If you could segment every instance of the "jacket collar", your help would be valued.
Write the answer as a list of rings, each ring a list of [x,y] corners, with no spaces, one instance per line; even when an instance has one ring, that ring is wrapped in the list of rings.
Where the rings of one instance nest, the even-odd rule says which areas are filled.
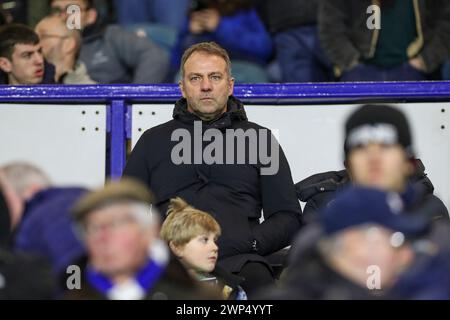
[[[217,129],[228,128],[235,122],[247,121],[247,117],[242,102],[233,96],[230,96],[228,100],[227,107],[227,111],[223,114],[217,119],[209,122],[203,122],[203,125],[209,128],[213,128]],[[176,102],[173,114],[173,118],[187,124],[191,124],[195,121],[202,121],[199,117],[192,113],[187,110],[187,100],[184,98],[182,98]]]
[[[86,26],[82,32],[83,43],[88,43],[93,41],[99,38],[103,37],[104,34],[108,25],[99,18],[98,18],[96,22],[92,25]]]

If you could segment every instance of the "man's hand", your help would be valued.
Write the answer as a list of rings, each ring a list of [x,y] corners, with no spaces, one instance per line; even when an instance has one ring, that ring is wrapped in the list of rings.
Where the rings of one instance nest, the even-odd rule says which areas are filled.
[[[189,28],[189,29],[192,34],[200,34],[204,32],[205,31],[201,17],[200,12],[193,12],[190,17]]]
[[[195,34],[199,34],[205,32],[214,32],[217,28],[220,22],[221,17],[219,12],[215,9],[206,9],[199,11],[191,13],[189,29],[191,33]]]
[[[422,57],[418,56],[418,57],[413,58],[409,60],[409,64],[415,69],[422,72],[426,72],[426,66]]]

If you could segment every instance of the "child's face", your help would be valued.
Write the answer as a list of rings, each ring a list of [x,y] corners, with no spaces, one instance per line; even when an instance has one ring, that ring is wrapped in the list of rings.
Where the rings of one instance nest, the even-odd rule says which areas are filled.
[[[176,252],[179,258],[184,262],[187,267],[191,268],[197,271],[206,272],[210,272],[214,270],[217,261],[218,255],[218,248],[216,244],[217,235],[214,233],[208,233],[192,238],[188,243],[181,247],[177,248]]]

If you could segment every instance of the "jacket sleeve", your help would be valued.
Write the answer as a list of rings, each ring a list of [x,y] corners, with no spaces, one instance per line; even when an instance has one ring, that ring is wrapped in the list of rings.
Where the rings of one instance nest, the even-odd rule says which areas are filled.
[[[254,238],[257,242],[258,254],[263,255],[267,255],[273,253],[290,245],[293,238],[301,228],[302,224],[301,207],[296,195],[289,165],[281,147],[279,147],[279,168],[275,175],[260,175],[262,205],[265,221],[253,229]]]
[[[231,51],[236,50],[252,55],[264,61],[266,61],[270,59],[273,50],[272,41],[261,20],[254,9],[249,11],[241,11],[232,16],[222,17],[215,34],[219,42],[226,48]]]
[[[348,70],[355,66],[358,62],[360,58],[360,53],[354,45],[348,35],[349,29],[347,22],[351,17],[348,16],[350,11],[348,1],[346,0],[320,0],[319,5],[318,20],[319,38],[323,49],[330,60],[339,71],[337,75],[343,71]]]
[[[169,58],[166,52],[148,39],[144,37],[140,37],[117,26],[110,27],[109,41],[118,55],[123,64],[129,69],[133,70],[133,83],[147,84],[164,82],[168,73],[169,67]]]
[[[435,1],[439,4],[431,3],[426,3],[426,5],[432,6],[429,17],[422,17],[422,19],[432,19],[432,22],[428,21],[424,23],[433,23],[434,27],[427,30],[425,34],[424,33],[425,43],[420,55],[423,59],[428,72],[433,72],[446,60],[450,58],[450,1]]]
[[[139,180],[148,186],[150,186],[150,177],[146,155],[147,150],[145,141],[146,133],[141,137],[136,145],[132,151],[126,164],[122,177],[127,177],[134,178]]]

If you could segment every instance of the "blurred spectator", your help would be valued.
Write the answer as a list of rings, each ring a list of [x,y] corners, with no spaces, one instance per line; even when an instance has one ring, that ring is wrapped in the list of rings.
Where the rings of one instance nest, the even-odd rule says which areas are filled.
[[[322,45],[329,58],[335,67],[335,75],[341,77],[341,81],[389,81],[424,80],[427,76],[439,69],[441,65],[450,55],[450,2],[444,0],[428,1],[406,0],[381,0],[381,30],[370,24],[372,17],[366,13],[373,2],[369,0],[321,0],[319,10],[319,33]]]
[[[64,21],[56,16],[50,16],[43,19],[36,27],[36,32],[41,40],[42,50],[45,58],[55,66],[56,72],[55,78],[58,83],[69,84],[96,84],[89,76],[85,64],[77,60],[82,43],[81,35],[78,30],[72,30],[68,29]]]
[[[218,223],[212,216],[205,212],[196,209],[188,205],[182,198],[171,199],[167,216],[161,228],[161,236],[169,245],[172,251],[192,274],[197,279],[206,283],[211,283],[219,288],[222,293],[224,299],[237,300],[247,300],[246,292],[238,285],[245,279],[236,276],[216,265],[218,257],[218,247],[216,242],[221,233],[221,229]]]
[[[256,7],[269,32],[271,33],[275,44],[276,52],[276,59],[281,69],[282,78],[281,82],[323,82],[333,80],[332,67],[320,44],[317,27],[318,3],[319,0],[255,0]]]
[[[320,208],[326,206],[332,202],[337,192],[351,184],[369,186],[400,194],[404,205],[408,211],[416,209],[422,214],[426,214],[430,220],[441,220],[448,221],[449,217],[447,209],[440,199],[433,195],[434,187],[424,172],[422,161],[415,159],[412,137],[408,120],[401,111],[393,107],[382,105],[365,105],[354,112],[346,122],[345,137],[345,160],[346,170],[338,172],[329,172],[317,174],[298,183],[296,187],[300,200],[307,202],[304,211],[305,219],[311,219]]]
[[[295,242],[292,250],[291,263],[283,276],[278,288],[267,292],[264,298],[279,299],[348,300],[361,299],[450,299],[450,281],[448,252],[440,250],[438,245],[422,237],[430,228],[429,221],[423,217],[403,212],[396,196],[391,193],[363,187],[351,187],[337,195],[335,201],[325,208],[317,215],[315,223],[307,227]]]
[[[179,67],[182,54],[185,50],[195,43],[213,41],[225,48],[228,52],[233,62],[233,67],[236,67],[238,61],[241,66],[240,74],[234,71],[234,75],[237,82],[267,82],[267,75],[264,69],[272,55],[273,48],[271,39],[264,26],[252,5],[251,0],[231,0],[227,1],[219,0],[198,0],[193,1],[189,17],[179,35],[178,41],[172,53],[172,69],[176,72]]]
[[[80,18],[83,40],[79,58],[87,67],[90,77],[95,81],[102,84],[115,83],[160,83],[166,80],[168,69],[168,58],[165,51],[146,38],[139,37],[132,33],[128,32],[119,26],[106,24],[99,16],[97,9],[93,5],[93,0],[52,0],[51,5],[53,14],[69,19],[67,11],[70,5],[77,5],[80,9]]]
[[[14,250],[33,254],[44,257],[51,262],[55,275],[65,273],[67,268],[73,260],[79,258],[85,251],[73,232],[69,210],[72,206],[87,190],[79,188],[56,188],[51,186],[50,179],[40,169],[25,163],[12,163],[1,167],[4,178],[4,184],[8,187],[10,202],[16,206],[12,218],[12,227],[14,231]]]
[[[53,297],[55,284],[47,262],[42,259],[22,254],[13,254],[9,249],[11,229],[11,220],[15,219],[12,212],[17,210],[14,202],[11,198],[10,191],[5,183],[3,174],[0,170],[0,283],[0,300],[22,300],[49,299]]]
[[[6,25],[0,28],[0,84],[21,85],[44,84],[50,84],[55,82],[54,75],[55,71],[54,66],[46,62],[43,57],[38,35],[31,29],[24,25],[14,24]]]
[[[171,27],[178,30],[184,25],[191,0],[130,0],[126,1],[120,0],[114,0],[114,5],[116,9],[118,23],[124,25],[128,24],[147,23],[151,22],[160,24]]]
[[[70,299],[150,300],[189,299],[208,298],[207,292],[201,289],[177,260],[171,258],[170,251],[158,235],[159,225],[159,213],[151,213],[149,205],[153,202],[153,198],[144,185],[132,180],[123,180],[119,182],[111,182],[103,189],[92,192],[79,201],[73,212],[82,238],[86,245],[88,252],[87,261],[81,261],[79,265],[83,271],[81,289],[68,291],[66,297]]]

